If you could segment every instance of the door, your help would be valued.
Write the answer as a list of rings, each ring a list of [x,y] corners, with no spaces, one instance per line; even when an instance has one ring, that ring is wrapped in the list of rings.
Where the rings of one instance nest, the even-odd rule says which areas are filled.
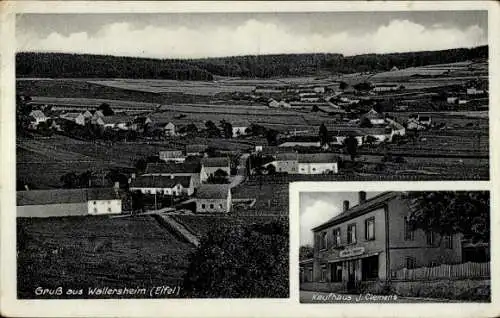
[[[347,268],[348,273],[347,278],[347,290],[348,292],[353,290],[354,288],[355,290],[355,279],[356,281],[355,272],[355,261],[348,261]]]

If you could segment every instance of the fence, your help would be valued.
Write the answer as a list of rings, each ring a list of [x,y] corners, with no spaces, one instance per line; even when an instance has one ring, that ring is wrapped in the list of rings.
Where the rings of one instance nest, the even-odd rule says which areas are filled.
[[[490,262],[480,263],[467,262],[462,264],[450,265],[445,264],[434,267],[422,267],[414,269],[410,269],[404,268],[400,270],[392,272],[392,279],[403,280],[421,280],[444,279],[474,278],[485,278],[490,277]]]

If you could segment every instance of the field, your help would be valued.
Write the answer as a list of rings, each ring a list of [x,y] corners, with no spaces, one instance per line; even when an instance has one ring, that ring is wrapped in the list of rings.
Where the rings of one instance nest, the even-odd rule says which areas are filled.
[[[153,286],[169,285],[173,287],[179,284],[187,266],[187,256],[192,250],[191,246],[179,240],[159,225],[153,218],[147,216],[131,218],[80,217],[36,219],[18,218],[18,298],[34,298],[34,289],[39,286],[51,289],[59,287],[87,290],[88,287],[133,288],[149,288]]]

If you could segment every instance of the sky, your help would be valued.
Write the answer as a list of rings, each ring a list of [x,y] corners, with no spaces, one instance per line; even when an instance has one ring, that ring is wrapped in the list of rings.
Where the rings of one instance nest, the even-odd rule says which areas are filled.
[[[487,11],[416,11],[366,12],[234,13],[192,13],[88,14],[20,14],[16,19],[17,51],[82,53],[161,58],[194,58],[257,54],[302,53],[340,53],[347,55],[434,50],[475,46],[487,44],[488,32]]]
[[[343,208],[343,201],[347,199],[350,203],[350,207],[357,205],[359,201],[359,196],[358,192],[301,192],[299,198],[300,220],[299,218],[300,228],[300,245],[313,244],[313,235],[311,229],[327,221],[342,212]],[[381,193],[382,192],[367,192],[367,199],[371,198]]]

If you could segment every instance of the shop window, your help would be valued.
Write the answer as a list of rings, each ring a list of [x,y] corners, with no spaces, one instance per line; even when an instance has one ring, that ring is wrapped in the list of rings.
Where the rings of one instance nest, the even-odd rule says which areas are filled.
[[[333,230],[333,237],[334,245],[336,246],[340,246],[341,244],[341,233],[340,228],[337,228]]]
[[[372,217],[370,218],[365,220],[365,239],[368,240],[374,240],[375,238],[375,221],[374,217]]]
[[[407,241],[413,241],[414,239],[414,232],[411,227],[408,217],[404,217],[404,240]]]
[[[356,242],[356,224],[349,224],[347,228],[347,244],[355,244]]]
[[[416,268],[416,259],[413,257],[406,257],[405,260],[406,264],[406,268],[408,269],[412,269]]]
[[[453,236],[451,235],[446,235],[444,239],[445,243],[445,247],[449,249],[453,249]]]
[[[362,279],[365,280],[373,280],[378,278],[379,264],[379,259],[378,255],[374,256],[365,258],[362,259]]]
[[[342,280],[342,263],[340,262],[336,262],[338,263],[332,263],[331,266],[331,281],[334,282],[341,282]]]

